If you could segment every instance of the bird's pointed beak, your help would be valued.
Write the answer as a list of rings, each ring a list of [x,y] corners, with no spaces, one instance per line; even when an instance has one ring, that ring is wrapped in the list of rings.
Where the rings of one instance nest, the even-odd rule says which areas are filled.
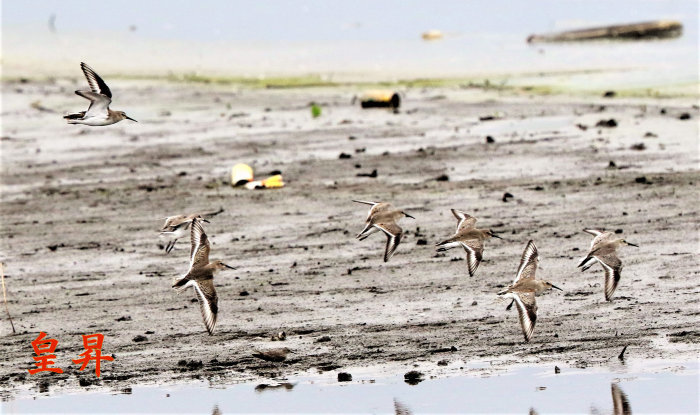
[[[408,214],[404,212],[404,215],[407,217],[411,218],[415,220],[415,216],[414,218],[413,216]]]
[[[628,245],[635,247],[639,247],[638,245],[631,243],[627,242],[627,246]]]
[[[131,121],[137,122],[138,122],[138,121],[126,115],[125,114],[126,119],[133,120]]]
[[[210,223],[210,221],[206,219],[202,219],[203,222]]]
[[[495,238],[503,240],[503,238],[492,232],[490,235],[491,236]]]
[[[557,289],[561,291],[562,291],[564,290],[552,284],[552,286],[551,284],[552,288]]]
[[[226,268],[233,269],[231,270],[235,269],[235,268],[226,264],[221,263],[223,264],[221,265],[224,265]]]

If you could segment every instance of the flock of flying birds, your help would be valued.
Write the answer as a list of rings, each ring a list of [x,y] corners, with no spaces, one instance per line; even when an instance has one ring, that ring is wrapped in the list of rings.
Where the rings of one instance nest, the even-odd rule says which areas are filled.
[[[196,214],[167,217],[159,235],[167,241],[165,248],[167,253],[171,252],[177,239],[185,237],[189,234],[191,243],[189,270],[182,276],[175,279],[172,287],[180,292],[190,287],[194,288],[207,331],[212,336],[216,324],[218,311],[218,298],[213,282],[214,274],[220,270],[235,269],[219,260],[209,262],[210,244],[202,224],[209,221]],[[511,300],[507,310],[516,304],[525,341],[531,341],[537,317],[536,296],[552,289],[562,290],[548,281],[535,279],[540,256],[534,243],[531,239],[523,252],[518,269],[512,284],[497,294],[502,298]],[[64,116],[70,124],[82,124],[92,126],[105,126],[127,119],[135,121],[123,112],[109,109],[112,96],[110,89],[98,74],[84,62],[80,64],[90,87],[90,91],[78,90],[76,94],[91,101],[88,110]],[[610,302],[620,280],[622,265],[616,250],[623,245],[638,246],[616,237],[614,233],[596,229],[583,229],[594,236],[588,254],[578,265],[584,272],[597,262],[601,264],[605,272],[605,299]],[[489,229],[479,229],[475,227],[477,219],[460,210],[451,209],[458,222],[455,234],[443,241],[436,244],[439,252],[459,247],[465,250],[469,276],[474,276],[482,260],[485,240],[491,237],[502,239]],[[361,241],[380,230],[387,238],[384,254],[384,263],[390,260],[399,245],[403,232],[397,221],[403,217],[415,218],[401,210],[394,209],[390,203],[353,200],[371,206],[364,227],[356,237]]]
[[[179,291],[191,286],[195,290],[207,331],[213,334],[218,312],[218,299],[213,283],[213,276],[217,271],[234,268],[219,261],[209,262],[210,244],[201,222],[209,222],[200,214],[167,217],[159,235],[167,241],[166,252],[170,252],[178,239],[186,236],[189,229],[191,242],[190,267],[182,277],[176,278],[173,287]],[[520,264],[512,284],[497,294],[502,298],[511,300],[506,310],[516,304],[525,341],[529,341],[533,334],[537,316],[536,296],[552,289],[562,289],[547,281],[536,279],[539,256],[535,243],[530,239],[521,257]],[[605,271],[605,299],[610,302],[620,279],[622,264],[617,255],[617,247],[624,245],[638,246],[619,238],[613,233],[595,229],[583,229],[594,236],[589,252],[579,265],[584,272],[598,261]],[[473,276],[482,260],[484,240],[490,237],[500,238],[491,230],[475,228],[477,219],[460,210],[451,209],[458,222],[454,236],[436,244],[438,252],[461,246],[465,251],[469,275]],[[399,245],[403,232],[397,221],[404,217],[415,218],[401,210],[394,209],[390,203],[353,200],[356,202],[371,205],[364,227],[356,237],[361,241],[378,231],[383,232],[387,239],[384,255],[384,263],[391,258]]]

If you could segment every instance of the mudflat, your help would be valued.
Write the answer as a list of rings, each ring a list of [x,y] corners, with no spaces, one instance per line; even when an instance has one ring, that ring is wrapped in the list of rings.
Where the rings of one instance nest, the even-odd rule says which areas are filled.
[[[428,376],[454,376],[462,370],[436,362],[487,360],[504,367],[515,363],[556,362],[582,367],[611,364],[625,345],[627,357],[696,360],[699,350],[698,221],[698,108],[691,99],[609,98],[585,96],[542,96],[456,88],[407,88],[400,112],[362,109],[350,102],[357,88],[250,89],[227,86],[122,80],[111,83],[116,108],[139,120],[102,128],[66,125],[61,115],[84,108],[86,102],[73,94],[74,83],[60,82],[3,82],[1,256],[5,265],[8,306],[18,333],[14,335],[3,309],[0,321],[0,382],[5,400],[21,389],[49,384],[52,389],[119,388],[133,384],[186,382],[194,377],[222,383],[269,377],[385,367],[402,374],[418,366]],[[207,335],[193,291],[178,296],[170,284],[189,267],[189,241],[181,239],[168,255],[156,233],[167,215],[222,209],[206,227],[212,246],[211,256],[237,268],[215,276],[220,312],[214,336]],[[541,261],[538,276],[564,289],[538,297],[538,318],[532,342],[524,343],[515,308],[507,312],[495,294],[512,281],[527,240],[537,243]],[[639,247],[621,247],[622,278],[612,302],[604,301],[604,272],[598,264],[583,274],[576,266],[590,246],[591,236],[581,231],[588,227],[611,229]],[[454,233],[456,222],[449,209],[458,208],[478,218],[477,227],[494,229],[505,240],[486,240],[483,263],[470,279],[462,250],[437,253],[434,244]],[[354,237],[362,228],[368,207],[350,200],[389,201],[417,218],[400,220],[405,233],[393,259],[382,262],[385,239],[380,233],[360,243]],[[250,163],[259,179],[280,171],[287,185],[280,189],[251,191],[230,186],[230,168],[237,163]],[[56,364],[65,373],[28,375],[34,364],[31,342],[41,331],[58,340]],[[102,376],[97,380],[92,364],[83,373],[70,361],[83,352],[82,334],[104,333],[103,352],[116,360],[102,363]],[[273,364],[251,357],[254,349],[290,348],[286,362]],[[322,116],[311,118],[310,102],[320,104]],[[270,340],[280,330],[288,335],[284,341]]]

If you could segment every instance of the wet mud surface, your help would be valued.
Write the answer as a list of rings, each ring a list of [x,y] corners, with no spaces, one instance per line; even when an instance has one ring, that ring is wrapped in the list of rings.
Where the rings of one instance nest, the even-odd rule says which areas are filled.
[[[503,366],[525,362],[562,362],[578,367],[609,364],[626,345],[628,357],[696,359],[700,349],[698,268],[698,109],[682,99],[636,100],[571,97],[500,96],[473,90],[408,89],[400,114],[349,105],[355,89],[255,90],[148,82],[114,83],[115,107],[140,121],[99,128],[65,125],[60,116],[85,105],[69,82],[52,83],[3,83],[1,259],[5,263],[8,302],[18,334],[13,334],[3,309],[0,324],[0,382],[4,400],[28,384],[37,391],[105,387],[120,390],[135,384],[186,382],[195,378],[221,383],[325,371],[334,377],[349,368],[388,365],[398,373],[410,372],[417,363],[427,376],[452,376],[443,362],[489,360]],[[169,286],[188,267],[189,243],[182,239],[168,256],[156,234],[166,215],[224,209],[205,227],[212,243],[211,259],[221,259],[237,269],[216,275],[220,314],[214,336],[207,336],[193,292],[178,295]],[[565,290],[538,297],[538,321],[532,341],[524,344],[515,308],[507,313],[495,294],[512,281],[524,246],[531,238],[539,246],[540,276]],[[641,248],[621,247],[622,278],[612,302],[604,301],[602,269],[598,264],[583,274],[576,266],[591,244],[585,226],[615,230]],[[463,251],[436,253],[434,244],[452,234],[456,223],[449,208],[464,209],[506,239],[486,241],[483,261],[474,278],[469,278]],[[352,203],[352,199],[389,201],[417,218],[401,220],[405,235],[390,263],[382,262],[385,239],[380,233],[360,243],[354,239],[367,214],[366,206]],[[230,167],[239,162],[250,163],[259,179],[281,170],[287,186],[279,190],[250,191],[229,186]],[[103,353],[115,355],[115,362],[103,362],[101,379],[71,363],[83,351],[81,334],[104,333]],[[41,330],[59,341],[56,362],[66,373],[29,375],[34,362],[31,343]],[[251,357],[254,349],[291,348],[287,361],[273,364]],[[309,102],[320,103],[323,115],[312,120]],[[271,341],[271,335],[285,330],[286,341]]]

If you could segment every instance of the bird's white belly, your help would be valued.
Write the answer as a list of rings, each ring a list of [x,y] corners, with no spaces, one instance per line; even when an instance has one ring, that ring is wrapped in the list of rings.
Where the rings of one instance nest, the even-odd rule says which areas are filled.
[[[88,125],[91,126],[102,126],[114,124],[116,121],[112,119],[110,119],[106,117],[91,117],[86,119],[82,120],[82,124]]]
[[[165,239],[170,240],[176,240],[183,237],[187,236],[190,232],[189,230],[189,226],[181,226],[181,227],[171,232],[161,232],[160,236]]]
[[[91,126],[102,126],[114,124],[116,121],[105,116],[103,117],[96,117],[92,117],[79,119],[69,119],[68,122],[70,124],[81,124]]]

